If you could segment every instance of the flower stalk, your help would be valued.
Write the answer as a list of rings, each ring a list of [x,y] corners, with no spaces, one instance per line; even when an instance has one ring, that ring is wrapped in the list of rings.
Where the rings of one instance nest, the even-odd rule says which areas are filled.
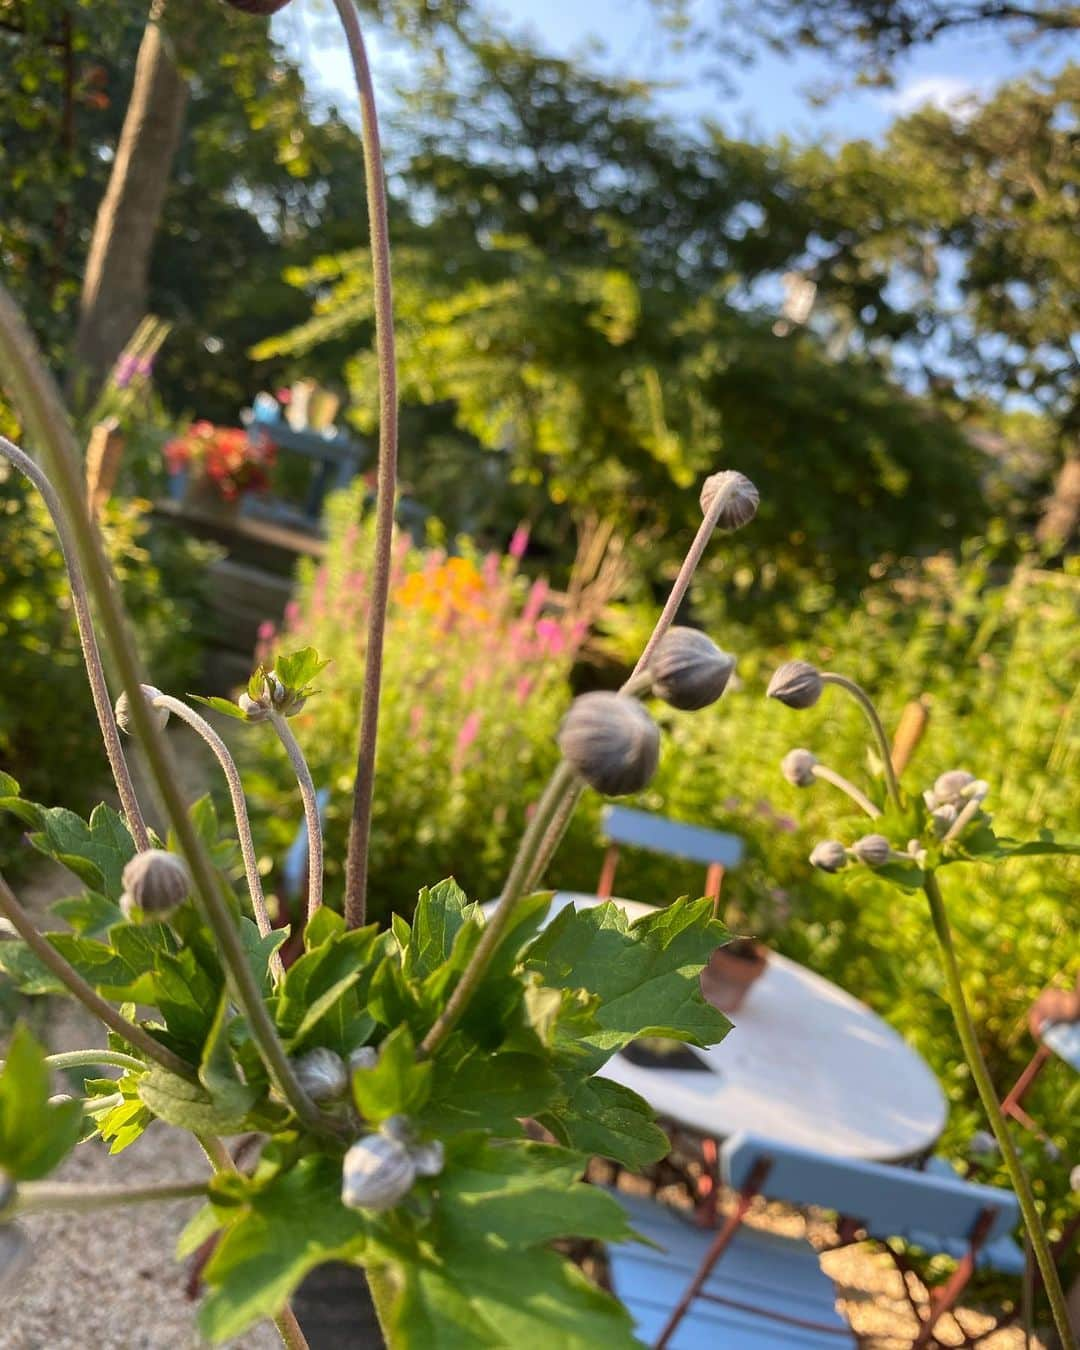
[[[1018,1155],[980,1049],[964,992],[944,898],[934,873],[928,872],[923,885],[940,949],[947,991],[957,1030],[968,1065],[1019,1202],[1026,1230],[1041,1274],[1063,1350],[1077,1350],[1077,1341],[1071,1330],[1062,1287],[1034,1199],[1029,1180]]]
[[[856,700],[866,716],[876,742],[884,773],[888,794],[892,803],[898,810],[902,809],[898,782],[893,764],[891,747],[883,725],[874,703],[865,690],[853,680],[838,673],[826,671],[820,674],[821,682],[833,684],[845,690]]]
[[[307,916],[309,921],[323,904],[323,874],[324,870],[322,829],[315,785],[304,755],[285,717],[275,711],[270,711],[269,719],[286,752],[297,779],[303,805],[308,839],[308,893]]]
[[[50,1212],[95,1212],[101,1209],[200,1197],[206,1195],[207,1181],[203,1180],[160,1183],[137,1187],[96,1186],[73,1183],[35,1182],[21,1183],[17,1189],[14,1204],[4,1217],[20,1217],[28,1214]]]
[[[874,819],[880,818],[881,812],[871,800],[854,784],[842,775],[823,764],[817,763],[812,767],[811,772],[815,778],[828,783],[842,791],[869,816]]]
[[[383,653],[390,582],[398,452],[398,402],[389,227],[385,176],[375,95],[365,44],[353,0],[333,0],[347,40],[359,97],[374,288],[375,340],[379,377],[379,438],[376,496],[375,556],[373,565],[357,763],[345,874],[345,917],[350,928],[365,924],[368,867]]]

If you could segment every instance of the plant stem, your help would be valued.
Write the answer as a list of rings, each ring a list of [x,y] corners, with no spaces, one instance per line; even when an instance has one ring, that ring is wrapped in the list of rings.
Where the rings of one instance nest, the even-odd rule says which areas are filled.
[[[1076,1340],[1070,1328],[1068,1314],[1060,1281],[1038,1212],[1028,1178],[1017,1153],[981,1052],[964,993],[944,899],[935,874],[928,871],[923,883],[940,948],[947,990],[957,1029],[967,1062],[994,1135],[999,1145],[1022,1212],[1024,1222],[1044,1283],[1063,1350],[1077,1350]]]
[[[870,817],[876,819],[880,817],[881,812],[874,804],[859,788],[837,772],[820,763],[814,765],[812,772],[815,777],[831,784],[845,793]]]
[[[891,747],[876,708],[869,696],[856,682],[847,677],[834,672],[821,672],[822,683],[830,683],[842,688],[857,701],[867,717],[877,744],[882,764],[889,796],[893,804],[898,810],[902,809],[898,783],[892,761]]]
[[[33,953],[97,1019],[147,1056],[169,1071],[195,1082],[195,1070],[136,1023],[126,1021],[118,1010],[101,997],[65,959],[38,929],[28,913],[21,906],[4,879],[0,875],[0,908]]]
[[[365,1274],[378,1321],[388,1346],[391,1342],[389,1333],[392,1320],[391,1312],[396,1292],[393,1279],[386,1267],[365,1268]]]
[[[150,849],[149,836],[124,753],[92,621],[88,593],[77,550],[58,495],[49,480],[36,463],[13,443],[0,435],[0,451],[32,483],[43,499],[53,523],[67,569],[78,631],[94,705],[108,760],[128,827],[139,851]]]
[[[673,623],[709,541],[716,528],[719,517],[739,485],[737,480],[733,480],[717,491],[708,511],[704,517],[676,578],[664,608],[629,678],[619,692],[628,692],[629,688],[645,671],[656,647]]]
[[[309,1344],[290,1306],[286,1304],[278,1314],[273,1317],[274,1326],[278,1331],[283,1345],[289,1350],[310,1350]]]
[[[523,894],[531,894],[538,889],[548,865],[562,841],[568,828],[570,821],[584,791],[585,784],[579,781],[573,785],[573,789],[564,795],[538,848],[523,888]]]
[[[46,1064],[54,1069],[61,1070],[80,1067],[108,1066],[118,1067],[140,1073],[146,1069],[145,1063],[132,1056],[108,1049],[88,1049],[53,1054],[46,1056]]]
[[[574,790],[578,781],[574,770],[564,761],[560,761],[546,786],[520,844],[498,903],[454,991],[419,1047],[419,1053],[430,1056],[455,1026],[482,977],[509,923],[514,907],[525,891],[525,883],[534,865],[538,850],[565,796]]]
[[[78,451],[64,405],[34,339],[6,290],[0,285],[0,365],[16,406],[49,462],[58,495],[66,511],[86,579],[97,606],[108,650],[129,700],[131,719],[165,810],[193,876],[194,887],[221,954],[236,1001],[244,1015],[271,1078],[300,1121],[315,1133],[335,1135],[339,1132],[319,1110],[297,1080],[248,961],[220,879],[204,845],[188,815],[173,757],[142,693],[143,679],[140,663],[98,533],[88,513],[78,466]]]
[[[217,759],[226,779],[234,814],[249,892],[256,923],[261,936],[268,937],[272,928],[260,877],[242,781],[236,764],[225,742],[203,717],[181,700],[159,693],[152,698],[153,706],[169,711],[191,728],[205,741]],[[275,951],[269,963],[275,979],[283,978],[284,970],[280,956]]]
[[[333,0],[346,36],[359,96],[374,289],[375,338],[379,375],[379,439],[376,496],[376,528],[357,764],[346,865],[345,916],[350,927],[364,926],[366,915],[367,880],[383,651],[390,578],[398,451],[398,403],[389,228],[385,178],[375,94],[364,41],[353,0]]]
[[[197,1181],[160,1183],[137,1187],[89,1186],[73,1183],[31,1182],[20,1184],[16,1193],[14,1216],[52,1211],[89,1212],[104,1208],[191,1198],[206,1195],[207,1183],[205,1179]]]
[[[296,776],[303,804],[308,838],[308,895],[307,918],[311,919],[323,904],[323,844],[321,823],[315,787],[307,762],[286,718],[279,713],[271,711],[270,720],[287,754]]]

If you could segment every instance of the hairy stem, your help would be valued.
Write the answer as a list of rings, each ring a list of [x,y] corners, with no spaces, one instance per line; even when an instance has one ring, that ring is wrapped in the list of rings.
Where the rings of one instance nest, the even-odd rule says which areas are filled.
[[[524,885],[522,894],[530,894],[536,891],[553,856],[562,842],[584,790],[585,784],[579,781],[564,795],[538,848]]]
[[[283,1308],[272,1320],[280,1336],[283,1345],[289,1350],[310,1350],[309,1344],[290,1306],[286,1304]]]
[[[389,590],[398,454],[398,403],[389,228],[385,178],[375,94],[364,41],[353,0],[334,0],[347,40],[360,100],[366,189],[374,286],[375,338],[379,375],[379,436],[376,509],[375,553],[372,575],[357,765],[346,863],[345,914],[349,927],[362,927],[366,919],[367,880],[383,651]]]
[[[204,1180],[159,1183],[136,1187],[96,1186],[73,1183],[29,1182],[20,1184],[17,1190],[14,1207],[14,1216],[53,1211],[92,1212],[98,1209],[193,1198],[205,1195],[208,1183]]]
[[[88,591],[75,544],[58,495],[49,480],[36,463],[13,443],[0,435],[0,452],[32,483],[43,499],[53,522],[67,569],[78,631],[94,705],[108,760],[128,827],[139,851],[150,849],[149,836],[124,753],[92,621]]]
[[[835,771],[822,764],[815,764],[812,770],[814,777],[833,785],[850,797],[866,814],[875,819],[879,818],[881,813],[871,800],[855,785]]]
[[[574,770],[562,760],[547,784],[523,837],[497,905],[454,991],[422,1042],[419,1051],[426,1055],[432,1054],[455,1026],[482,977],[510,921],[514,907],[525,892],[525,883],[535,864],[537,852],[565,797],[576,788],[578,780]]]
[[[46,1064],[52,1068],[59,1070],[81,1067],[110,1066],[142,1073],[146,1066],[143,1062],[132,1056],[108,1049],[88,1049],[53,1054],[46,1056]]]
[[[296,776],[303,804],[308,838],[308,894],[307,917],[311,919],[323,904],[323,843],[321,822],[315,787],[307,762],[286,718],[277,712],[271,712],[270,720],[287,754]]]
[[[218,945],[236,999],[273,1081],[302,1124],[323,1135],[337,1133],[297,1081],[247,958],[220,878],[188,814],[173,757],[142,693],[143,674],[99,536],[88,514],[78,463],[78,451],[64,405],[25,322],[5,289],[0,285],[0,367],[14,402],[47,459],[56,490],[67,514],[86,581],[95,600],[107,647],[130,703],[130,717],[167,816],[192,873],[194,888]]]
[[[898,783],[892,760],[891,746],[873,701],[862,687],[847,677],[834,672],[821,672],[821,678],[824,683],[830,683],[842,688],[855,699],[863,710],[871,727],[878,749],[882,764],[889,796],[896,809],[902,809]]]
[[[137,1024],[125,1020],[118,1010],[101,997],[65,959],[38,929],[30,916],[17,900],[4,879],[0,876],[0,911],[5,915],[33,953],[68,989],[72,994],[96,1018],[152,1060],[172,1072],[194,1081],[196,1073],[192,1067]]]
[[[1071,1330],[1062,1288],[1027,1175],[1017,1153],[981,1052],[965,996],[944,899],[934,873],[928,872],[924,882],[934,928],[940,946],[947,991],[960,1041],[971,1073],[994,1135],[1000,1147],[1011,1182],[1019,1202],[1025,1225],[1044,1283],[1063,1350],[1077,1350],[1076,1340]]]
[[[257,864],[257,860],[242,781],[236,764],[225,742],[205,719],[181,700],[164,694],[156,694],[151,700],[153,706],[169,711],[197,733],[207,744],[217,759],[226,779],[234,814],[249,893],[256,922],[261,936],[267,937],[272,929]],[[280,956],[275,952],[269,963],[275,979],[282,978],[284,971]]]

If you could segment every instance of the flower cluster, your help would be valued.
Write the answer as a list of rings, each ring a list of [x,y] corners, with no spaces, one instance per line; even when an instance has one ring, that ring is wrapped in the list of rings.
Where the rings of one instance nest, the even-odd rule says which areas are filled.
[[[244,428],[218,427],[208,421],[200,420],[191,424],[185,432],[167,442],[163,450],[169,473],[196,472],[216,489],[224,500],[233,502],[245,493],[265,490],[269,483],[269,471],[274,464],[275,448],[265,436],[252,437]]]

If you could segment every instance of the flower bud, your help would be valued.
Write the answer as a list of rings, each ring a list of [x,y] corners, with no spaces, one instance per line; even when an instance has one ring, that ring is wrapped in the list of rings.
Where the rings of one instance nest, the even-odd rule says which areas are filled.
[[[374,1047],[365,1045],[353,1049],[347,1056],[348,1069],[350,1074],[361,1069],[365,1070],[375,1068],[378,1062],[378,1052]]]
[[[966,802],[975,801],[981,803],[989,794],[989,783],[985,780],[975,780],[970,783],[962,790],[961,795]]]
[[[12,1223],[0,1225],[0,1293],[14,1288],[30,1259],[30,1246],[23,1229]]]
[[[781,761],[781,771],[786,780],[793,785],[800,788],[812,786],[816,780],[813,771],[819,760],[811,752],[804,748],[796,748],[787,753]]]
[[[646,786],[656,772],[659,752],[659,731],[654,721],[636,699],[609,692],[599,691],[582,695],[574,701],[562,722],[558,736],[558,743],[566,759],[587,783],[605,795],[617,796],[635,792]]]
[[[328,1048],[318,1047],[293,1060],[293,1068],[300,1085],[315,1102],[328,1102],[343,1096],[348,1089],[349,1079],[345,1061],[336,1053]]]
[[[256,723],[268,720],[272,710],[272,706],[269,692],[260,695],[258,699],[252,697],[246,692],[242,692],[237,700],[238,706],[249,722]]]
[[[816,845],[809,856],[810,863],[817,868],[828,873],[836,873],[847,865],[848,861],[847,851],[841,842],[833,840],[821,841]]]
[[[153,707],[153,700],[162,696],[161,691],[153,686],[144,684],[140,686],[145,699],[151,710],[151,715],[159,730],[164,730],[169,720],[168,709]],[[133,733],[130,702],[125,690],[116,700],[114,713],[117,724],[122,731],[129,735]]]
[[[386,1134],[368,1135],[356,1142],[344,1156],[341,1201],[347,1208],[383,1211],[394,1208],[410,1190],[416,1178],[416,1168],[407,1146]]]
[[[445,1152],[443,1143],[437,1139],[429,1142],[415,1146],[411,1151],[411,1156],[418,1176],[428,1177],[440,1175],[445,1163]]]
[[[789,707],[801,710],[815,705],[822,694],[823,684],[819,671],[809,663],[800,659],[783,663],[774,673],[767,688],[766,696],[777,699]]]
[[[697,711],[720,699],[734,669],[734,658],[724,652],[704,633],[696,629],[676,626],[668,630],[660,640],[650,660],[649,669],[654,693],[675,708],[684,711]]]
[[[869,834],[854,842],[851,851],[858,860],[869,866],[876,867],[883,865],[891,858],[893,851],[888,839],[879,834]]]
[[[146,914],[158,916],[167,914],[181,904],[191,891],[192,882],[186,862],[178,855],[159,849],[149,849],[136,854],[125,866],[122,873],[123,893],[120,900],[120,908],[128,919],[136,908]]]
[[[924,794],[924,799],[931,810],[949,804],[956,805],[962,800],[965,789],[976,782],[974,775],[964,770],[951,770],[940,775],[930,790]]]
[[[296,714],[305,706],[307,699],[297,690],[288,688],[280,679],[275,670],[271,670],[266,677],[266,683],[273,709],[287,717]]]
[[[726,497],[717,520],[718,529],[735,530],[748,523],[757,513],[760,498],[757,488],[745,475],[733,470],[727,470],[712,475],[705,480],[700,495],[700,503],[703,514],[707,516],[713,508],[718,494],[725,491]]]
[[[939,837],[944,835],[954,823],[959,813],[956,805],[951,802],[947,802],[931,811],[931,818],[936,833]]]

